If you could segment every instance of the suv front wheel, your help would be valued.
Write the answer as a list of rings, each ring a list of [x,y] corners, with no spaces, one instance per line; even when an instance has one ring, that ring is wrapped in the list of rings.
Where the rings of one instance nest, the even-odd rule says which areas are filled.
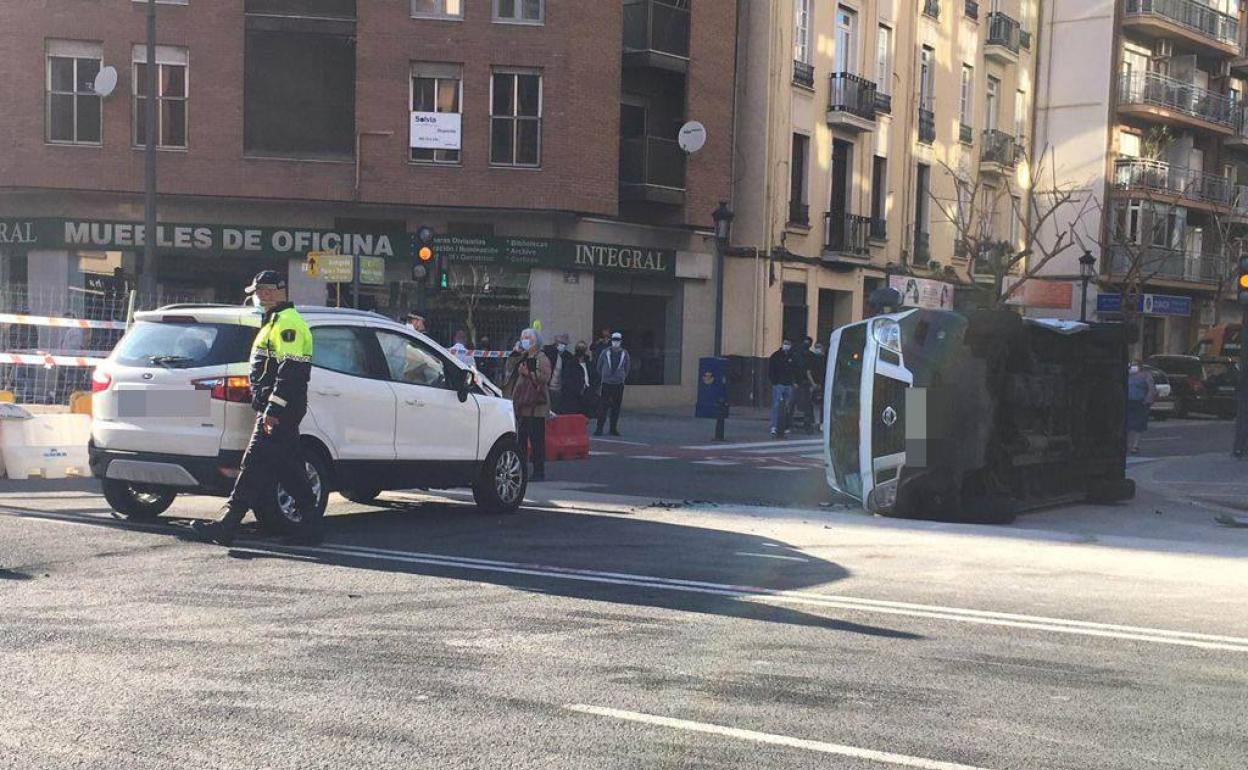
[[[477,481],[473,487],[474,500],[479,508],[489,513],[511,513],[516,511],[523,502],[527,484],[525,463],[516,440],[512,438],[505,438],[496,444],[483,464]]]
[[[102,480],[102,489],[105,499],[117,514],[131,521],[150,521],[156,519],[171,506],[176,496],[176,492],[157,487],[137,486],[127,481],[106,478]]]

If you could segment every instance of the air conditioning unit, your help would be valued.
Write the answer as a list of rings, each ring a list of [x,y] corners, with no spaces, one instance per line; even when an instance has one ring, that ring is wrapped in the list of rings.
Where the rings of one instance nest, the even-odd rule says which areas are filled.
[[[1154,42],[1153,49],[1153,58],[1158,59],[1167,59],[1173,57],[1174,53],[1174,48],[1173,41],[1166,39],[1159,39]]]

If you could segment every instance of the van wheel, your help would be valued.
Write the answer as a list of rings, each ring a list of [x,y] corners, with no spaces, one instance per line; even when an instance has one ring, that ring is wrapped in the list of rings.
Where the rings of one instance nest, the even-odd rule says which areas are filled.
[[[153,521],[171,506],[177,493],[164,488],[156,487],[136,486],[129,482],[115,479],[102,479],[103,496],[115,512],[130,521]]]
[[[473,487],[474,500],[479,508],[489,513],[514,513],[523,502],[527,484],[526,466],[517,443],[512,437],[499,441],[491,451],[482,467],[477,481]]]
[[[1087,488],[1086,498],[1089,503],[1096,504],[1111,504],[1134,499],[1136,491],[1135,482],[1131,479],[1101,479],[1090,482]]]
[[[373,504],[382,491],[380,487],[356,487],[338,490],[339,494],[346,499],[355,503],[364,505]]]
[[[297,510],[293,497],[279,484],[274,483],[269,494],[264,497],[265,503],[256,507],[254,512],[257,519],[264,528],[276,534],[287,535],[298,534],[304,527],[304,513]],[[330,475],[328,464],[319,452],[305,448],[304,453],[305,467],[316,501],[314,509],[310,515],[318,520],[323,516],[328,504]]]

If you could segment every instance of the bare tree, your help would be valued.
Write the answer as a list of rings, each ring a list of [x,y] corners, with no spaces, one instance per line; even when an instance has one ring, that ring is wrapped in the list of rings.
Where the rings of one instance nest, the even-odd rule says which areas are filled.
[[[1210,217],[1213,224],[1217,241],[1218,256],[1211,268],[1213,275],[1202,274],[1201,278],[1211,278],[1215,287],[1213,310],[1213,326],[1219,325],[1221,318],[1221,299],[1234,278],[1235,272],[1234,268],[1245,245],[1245,216],[1241,212],[1248,207],[1248,197],[1243,186],[1236,186],[1229,193],[1229,208],[1214,211]]]
[[[1117,200],[1107,213],[1098,203],[1105,226],[1101,229],[1105,235],[1100,251],[1109,268],[1098,275],[1097,286],[1103,290],[1120,292],[1121,297],[1121,319],[1133,335],[1137,330],[1145,288],[1160,275],[1182,275],[1186,258],[1183,245],[1175,242],[1177,227],[1175,207],[1171,202],[1159,200],[1150,190],[1133,191],[1128,200]]]
[[[978,286],[988,307],[998,308],[1010,301],[1027,282],[1040,276],[1051,262],[1078,245],[1083,217],[1095,207],[1095,199],[1086,192],[1086,185],[1058,182],[1052,151],[1046,150],[1033,157],[1022,151],[1007,147],[995,160],[1002,173],[991,175],[984,172],[979,157],[957,169],[943,161],[941,165],[955,184],[955,198],[951,201],[930,194],[937,210],[955,228],[955,255],[970,260],[972,274],[987,275],[991,280],[988,286]],[[1023,181],[1010,169],[1021,168]],[[1006,236],[998,228],[1004,219]],[[1007,235],[1017,233],[1017,240],[1013,243]]]
[[[459,264],[454,265],[447,272],[447,284],[443,292],[465,315],[464,324],[471,340],[479,340],[477,324],[477,311],[483,299],[489,297],[499,285],[505,270],[501,265]]]

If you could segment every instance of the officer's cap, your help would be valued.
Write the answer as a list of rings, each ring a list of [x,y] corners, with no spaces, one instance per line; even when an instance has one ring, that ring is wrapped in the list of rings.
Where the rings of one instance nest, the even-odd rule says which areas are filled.
[[[277,271],[271,270],[266,270],[257,274],[250,285],[245,289],[246,293],[251,294],[260,288],[283,289],[287,289],[287,282],[285,277]]]

